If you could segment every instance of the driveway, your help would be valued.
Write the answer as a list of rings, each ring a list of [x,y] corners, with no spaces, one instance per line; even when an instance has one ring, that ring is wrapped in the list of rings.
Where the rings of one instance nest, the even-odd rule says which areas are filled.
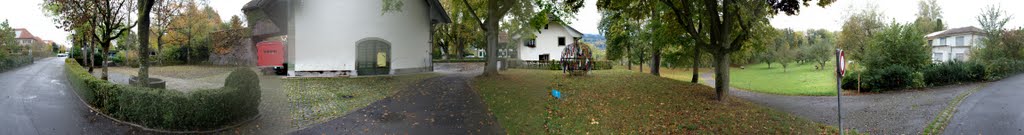
[[[138,133],[138,130],[126,125],[121,125],[91,111],[79,99],[66,80],[64,69],[64,58],[44,58],[31,65],[0,73],[0,111],[0,130],[5,134],[129,134]]]
[[[875,94],[843,96],[843,118],[844,128],[872,134],[920,134],[924,129],[958,94],[981,86],[980,82],[975,84],[955,85],[918,89],[905,90]],[[767,94],[748,91],[735,88],[731,88],[730,95],[748,100],[755,103],[817,122],[834,126],[838,125],[836,110],[836,96],[791,96]],[[710,73],[701,73],[701,80],[713,87],[713,79]]]
[[[987,87],[980,90],[967,97],[961,104],[951,120],[944,133],[945,134],[1024,134],[1024,103],[1024,73],[992,83]]]
[[[352,112],[342,117],[298,131],[292,134],[504,134],[504,130],[500,127],[478,95],[470,88],[468,81],[473,77],[480,74],[479,64],[470,63],[440,64],[435,65],[435,71],[445,75],[424,80],[399,92],[394,95],[373,103],[366,107]]]

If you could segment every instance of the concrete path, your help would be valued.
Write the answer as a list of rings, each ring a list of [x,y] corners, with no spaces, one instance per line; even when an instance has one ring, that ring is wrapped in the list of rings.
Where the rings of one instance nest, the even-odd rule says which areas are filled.
[[[1003,135],[1018,134],[1016,135],[1024,134],[1024,73],[1004,79],[1000,81],[991,83],[989,86],[978,91],[969,96],[961,103],[946,129],[944,134],[998,134]]]
[[[504,130],[500,127],[478,95],[470,88],[468,81],[480,73],[476,65],[439,65],[434,68],[444,76],[427,79],[404,90],[400,91],[394,95],[373,103],[368,106],[336,119],[298,131],[292,134],[504,134]]]
[[[0,113],[0,134],[22,134],[26,135],[43,134],[135,134],[140,131],[125,125],[120,125],[102,116],[90,111],[79,99],[67,81],[64,71],[64,58],[44,58],[31,65],[0,73]]]
[[[982,84],[966,84],[911,90],[905,90],[875,94],[843,96],[843,121],[845,129],[854,129],[860,132],[875,134],[920,134],[924,129],[958,94],[980,86]],[[742,98],[755,103],[817,122],[834,126],[838,126],[835,96],[788,96],[759,93],[735,88],[731,88],[729,95]],[[701,73],[701,79],[705,84],[713,87],[714,81],[710,73]]]

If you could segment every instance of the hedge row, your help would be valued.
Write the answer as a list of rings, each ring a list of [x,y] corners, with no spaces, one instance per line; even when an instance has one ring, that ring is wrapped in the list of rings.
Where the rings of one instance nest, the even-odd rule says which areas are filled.
[[[206,130],[219,128],[254,117],[258,114],[258,108],[260,100],[260,94],[259,81],[255,72],[244,68],[237,69],[230,74],[223,88],[199,90],[187,93],[174,90],[158,89],[115,84],[93,77],[73,59],[68,59],[65,64],[67,75],[79,95],[86,102],[108,115],[121,120],[138,124],[151,128],[170,130]]]
[[[555,61],[510,61],[510,68],[531,69],[535,69],[556,70],[562,70],[561,62]],[[613,65],[613,61],[593,61],[592,70],[603,70],[612,69]]]
[[[1019,73],[1024,72],[1024,61],[1016,60],[994,60],[987,64],[983,64],[972,62],[949,62],[929,65],[919,69],[915,69],[898,65],[891,66],[857,72],[848,72],[844,78],[842,87],[845,89],[857,89],[858,77],[860,77],[860,89],[866,91],[879,91],[900,89],[907,88],[918,88],[928,86],[935,86],[991,80],[998,80]]]
[[[0,58],[0,72],[2,72],[16,68],[27,65],[31,63],[31,58],[26,56],[22,57],[23,56],[8,56],[6,57]]]

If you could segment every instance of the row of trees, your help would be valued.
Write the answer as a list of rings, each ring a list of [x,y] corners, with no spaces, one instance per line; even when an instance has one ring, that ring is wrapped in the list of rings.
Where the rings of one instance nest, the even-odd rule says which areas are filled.
[[[690,53],[692,67],[697,68],[703,54],[710,54],[715,68],[716,99],[720,100],[724,99],[729,83],[729,67],[737,54],[741,57],[751,57],[751,53],[734,53],[738,52],[754,52],[765,48],[757,44],[764,44],[769,41],[765,33],[772,31],[768,19],[781,12],[787,15],[795,15],[799,13],[801,6],[809,6],[813,2],[796,0],[762,1],[753,0],[725,1],[712,0],[698,1],[653,0],[599,0],[598,7],[604,14],[601,25],[602,32],[608,37],[609,59],[615,59],[621,56],[631,57],[624,54],[641,54],[640,61],[647,61],[641,56],[650,55],[652,66],[652,74],[658,75],[657,69],[660,65],[661,50],[674,50],[670,48],[682,48]],[[823,7],[832,3],[832,0],[820,0],[814,4]],[[635,50],[650,50],[648,55],[643,52],[631,53]],[[695,69],[693,78],[699,78]]]
[[[210,32],[241,27],[241,19],[237,16],[232,16],[232,22],[221,22],[219,15],[212,7],[206,5],[207,1],[203,0],[96,0],[87,1],[66,0],[45,0],[41,6],[46,14],[61,28],[72,33],[69,37],[73,42],[73,54],[80,55],[92,73],[94,61],[100,61],[103,71],[101,79],[107,79],[107,61],[112,50],[138,53],[140,66],[139,76],[140,80],[148,80],[148,68],[151,63],[150,53],[155,53],[162,56],[161,60],[181,60],[188,64],[197,62],[193,58],[205,58],[209,55]],[[164,50],[168,45],[173,45],[172,50]],[[134,32],[131,28],[138,28]],[[99,56],[98,60],[93,56]]]

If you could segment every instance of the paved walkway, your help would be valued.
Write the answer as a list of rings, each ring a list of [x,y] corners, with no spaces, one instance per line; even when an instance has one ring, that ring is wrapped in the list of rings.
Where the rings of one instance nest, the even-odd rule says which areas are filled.
[[[940,111],[947,107],[949,102],[962,92],[979,87],[981,84],[966,84],[922,89],[918,90],[907,90],[877,94],[860,95],[843,97],[843,121],[845,128],[873,134],[920,134],[923,130],[935,117]],[[781,111],[796,115],[817,122],[837,126],[836,96],[790,96],[766,94],[731,88],[730,95],[741,98]],[[714,82],[711,73],[701,73],[701,79],[705,85],[713,86]]]
[[[445,74],[444,76],[427,79],[394,95],[373,103],[368,106],[336,119],[295,132],[294,134],[504,134],[504,130],[499,126],[494,117],[487,112],[487,108],[478,95],[470,88],[468,81],[480,73],[477,66],[471,65],[439,65],[434,68],[439,73]]]
[[[1018,134],[1024,134],[1024,103],[1024,73],[995,82],[977,92],[969,96],[961,103],[946,129],[944,134],[999,134],[1003,135]]]
[[[90,111],[79,99],[67,81],[64,72],[64,58],[44,58],[31,65],[0,73],[0,94],[0,128],[1,134],[23,134],[27,135],[42,134],[136,134],[140,130],[124,125],[120,125],[100,115]]]

